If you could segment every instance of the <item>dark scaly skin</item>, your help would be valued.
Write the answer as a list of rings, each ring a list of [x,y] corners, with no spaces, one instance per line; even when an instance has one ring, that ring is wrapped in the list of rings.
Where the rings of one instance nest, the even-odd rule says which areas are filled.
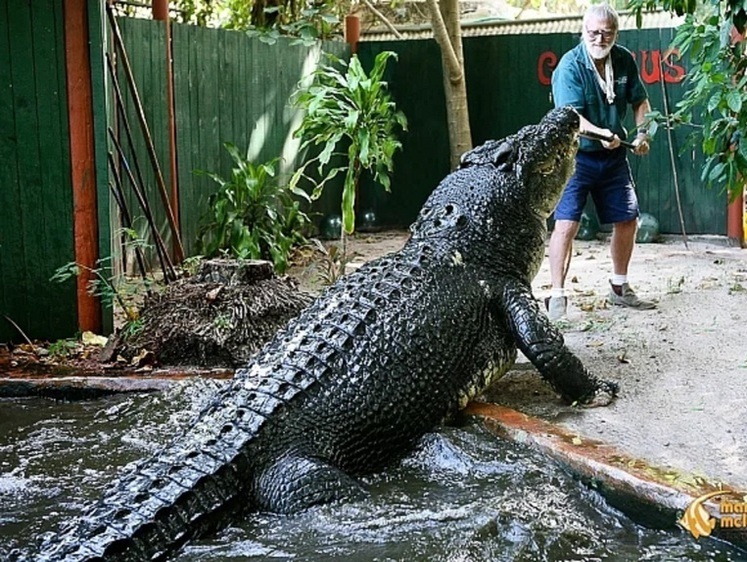
[[[198,417],[192,427],[165,450],[121,478],[98,503],[43,546],[35,561],[149,560],[166,559],[191,538],[215,531],[245,512],[256,509],[290,513],[322,502],[358,497],[364,493],[354,477],[376,470],[410,450],[416,440],[507,371],[515,360],[517,347],[532,361],[545,379],[569,402],[609,403],[617,387],[593,377],[564,345],[562,337],[539,309],[529,286],[543,258],[546,220],[572,170],[577,141],[578,116],[568,108],[550,112],[543,121],[503,140],[489,142],[466,154],[459,169],[445,178],[428,199],[412,228],[412,237],[400,251],[372,262],[338,281],[270,341]]]

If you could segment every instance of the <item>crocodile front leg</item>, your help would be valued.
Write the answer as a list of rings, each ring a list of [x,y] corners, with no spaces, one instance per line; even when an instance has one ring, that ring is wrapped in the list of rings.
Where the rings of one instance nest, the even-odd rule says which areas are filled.
[[[588,406],[601,406],[610,404],[619,391],[617,383],[601,380],[589,372],[578,358],[568,349],[560,332],[540,309],[528,286],[516,280],[510,280],[503,286],[502,299],[507,321],[516,341],[518,347],[534,365],[540,373],[565,400],[571,403],[578,402]]]

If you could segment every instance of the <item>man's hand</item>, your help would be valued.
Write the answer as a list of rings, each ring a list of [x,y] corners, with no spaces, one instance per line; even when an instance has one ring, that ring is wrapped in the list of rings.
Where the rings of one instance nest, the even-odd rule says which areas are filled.
[[[649,152],[650,148],[650,139],[648,134],[639,133],[633,142],[633,153],[640,156],[645,155]]]
[[[605,137],[613,139],[609,141],[600,140],[600,142],[605,149],[612,150],[617,149],[620,145],[621,139],[615,134],[611,131],[607,129],[602,129],[601,134]]]

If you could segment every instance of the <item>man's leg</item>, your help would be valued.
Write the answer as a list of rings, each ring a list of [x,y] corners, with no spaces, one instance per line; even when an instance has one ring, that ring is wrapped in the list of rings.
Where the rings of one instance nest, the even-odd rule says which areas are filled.
[[[565,316],[567,307],[567,299],[564,288],[570,262],[573,242],[579,228],[579,222],[568,220],[557,220],[550,238],[549,247],[549,260],[552,288],[551,295],[546,304],[550,320],[559,320]]]
[[[611,289],[607,300],[610,304],[645,310],[656,308],[656,303],[649,301],[641,300],[630,287],[627,280],[628,270],[634,247],[637,228],[637,219],[613,223],[613,234],[611,240],[610,251],[613,264],[613,275],[610,281]]]
[[[613,264],[613,274],[618,275],[627,276],[629,265],[634,247],[637,228],[637,219],[634,219],[613,224],[613,233],[611,239],[610,251]]]
[[[549,260],[551,279],[553,289],[560,289],[564,288],[566,278],[570,261],[573,241],[578,231],[580,222],[568,220],[557,220],[550,238],[549,247]]]
[[[604,173],[603,179],[592,194],[601,222],[613,225],[613,233],[610,245],[610,252],[613,264],[612,276],[610,280],[611,289],[606,300],[611,304],[639,309],[650,309],[656,307],[655,303],[639,299],[628,283],[628,270],[635,244],[639,209],[635,186],[625,152],[621,149],[608,163]]]

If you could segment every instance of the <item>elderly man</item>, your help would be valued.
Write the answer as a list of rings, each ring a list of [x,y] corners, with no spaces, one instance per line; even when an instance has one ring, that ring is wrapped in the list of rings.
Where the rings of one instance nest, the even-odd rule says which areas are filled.
[[[552,293],[546,303],[550,320],[565,318],[568,302],[565,287],[572,245],[588,195],[592,196],[600,222],[614,225],[610,249],[613,265],[608,303],[638,309],[655,309],[655,303],[639,299],[628,283],[628,269],[634,247],[639,209],[626,151],[619,141],[627,136],[623,122],[630,104],[638,131],[633,143],[635,155],[648,154],[650,138],[644,126],[647,114],[651,109],[634,59],[631,52],[616,43],[619,25],[617,12],[607,4],[597,4],[588,9],[583,20],[582,42],[563,56],[552,76],[552,90],[555,107],[572,105],[581,114],[581,129],[606,140],[582,139],[576,159],[576,172],[569,181],[555,211],[555,224],[549,247]]]

